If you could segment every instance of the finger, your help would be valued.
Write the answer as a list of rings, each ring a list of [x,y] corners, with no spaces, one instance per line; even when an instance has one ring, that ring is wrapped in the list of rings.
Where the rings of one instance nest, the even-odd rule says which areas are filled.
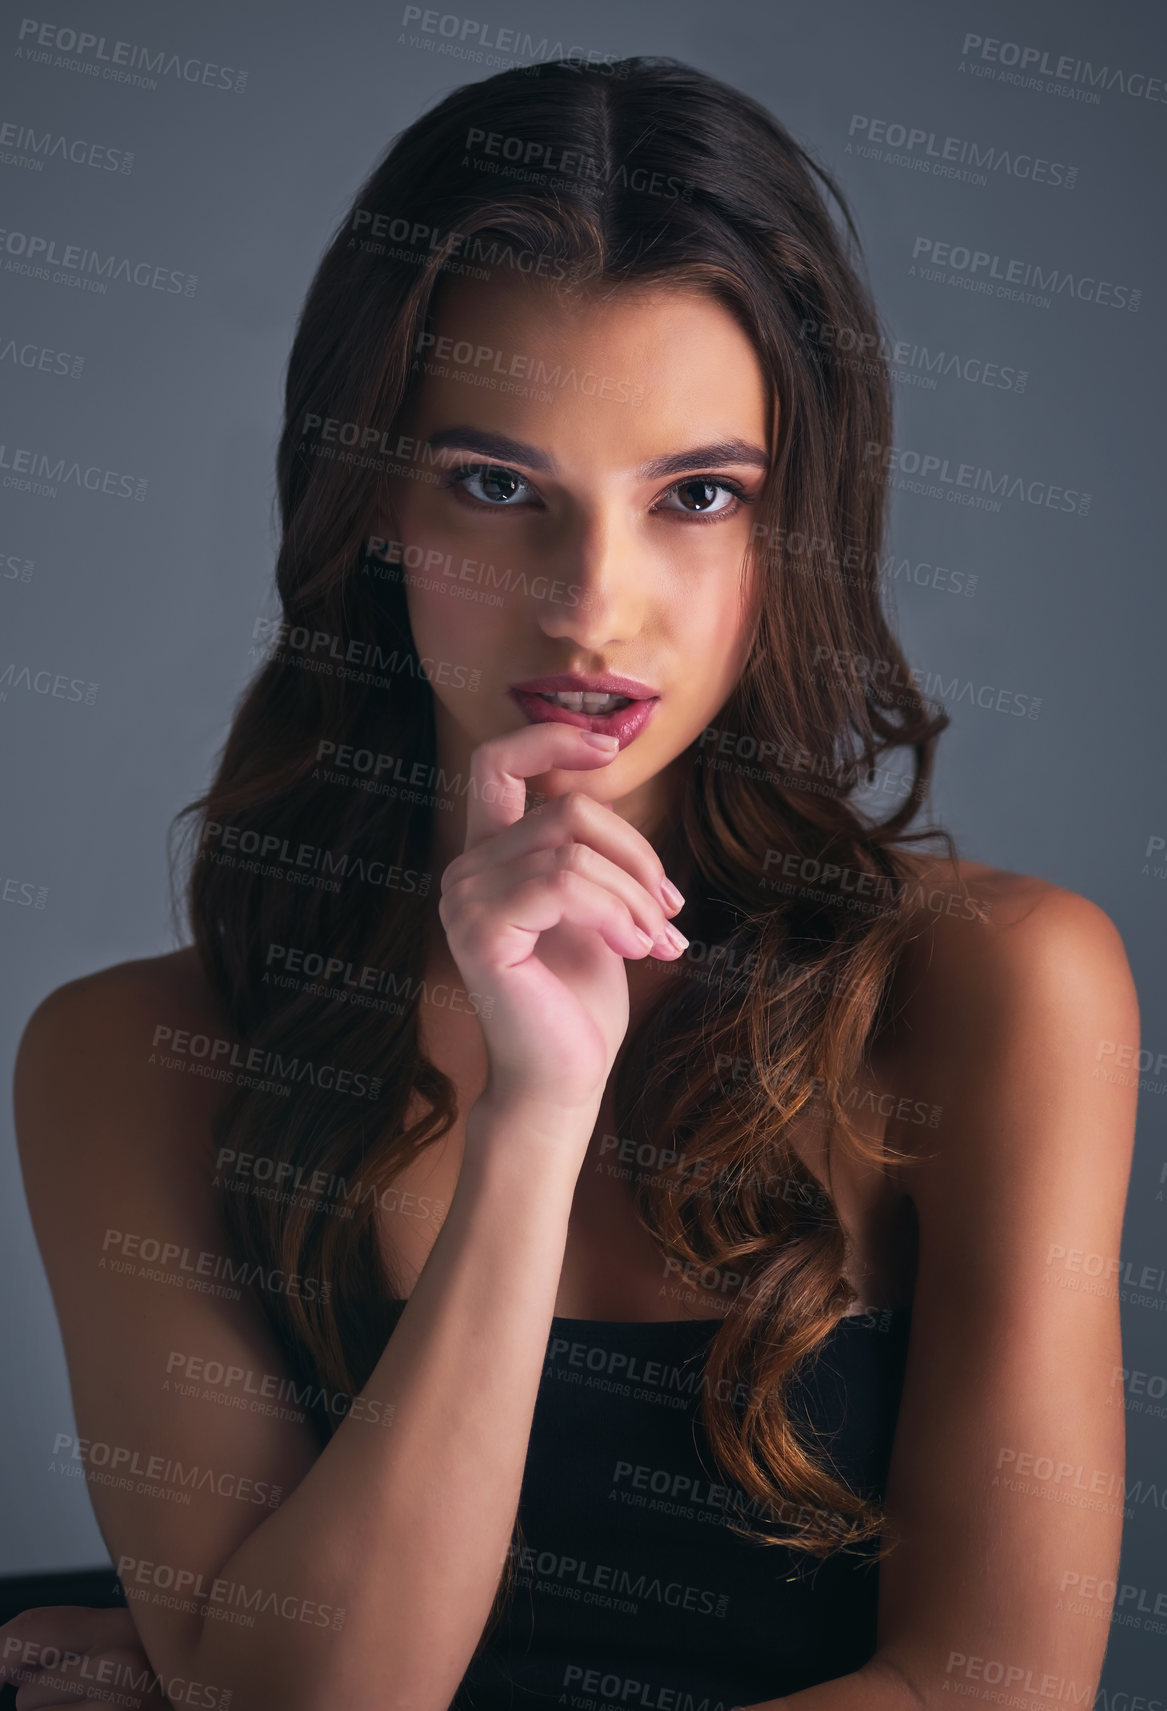
[[[84,1651],[95,1642],[114,1644],[139,1644],[131,1611],[122,1606],[104,1607],[53,1605],[31,1607],[19,1613],[0,1627],[0,1676],[9,1657],[12,1640]]]
[[[473,849],[466,850],[452,862],[443,878],[443,888],[498,863],[507,862],[529,851],[543,849],[572,840],[587,845],[631,874],[669,917],[684,904],[669,900],[662,889],[668,878],[655,848],[638,829],[584,792],[574,791],[536,808]]]
[[[458,962],[480,968],[484,976],[518,967],[531,959],[539,934],[563,922],[594,930],[619,957],[642,957],[651,947],[651,937],[640,930],[626,904],[618,897],[568,868],[560,868],[518,884],[510,893],[504,907],[474,902],[446,930]]]
[[[87,1701],[77,1698],[61,1699],[59,1688],[45,1688],[35,1685],[22,1687],[18,1690],[16,1698],[16,1711],[63,1711],[66,1706],[72,1711]]]
[[[120,1646],[137,1649],[140,1643],[130,1612],[123,1608],[95,1608],[83,1606],[49,1606],[26,1609],[0,1628],[0,1681],[16,1679],[42,1667],[46,1658],[56,1665],[66,1658],[76,1659],[99,1648]]]
[[[169,1711],[171,1701],[154,1695],[137,1699],[120,1693],[106,1698],[92,1698],[62,1700],[56,1699],[25,1701],[18,1692],[15,1711],[78,1711],[78,1707],[93,1707],[105,1711]]]
[[[166,1704],[158,1692],[149,1690],[157,1675],[134,1632],[123,1644],[92,1646],[83,1651],[52,1645],[38,1646],[35,1659],[11,1677],[21,1684],[17,1702],[22,1711],[31,1711],[63,1701],[82,1703],[94,1699],[147,1708]]]
[[[588,769],[603,766],[620,751],[617,743],[580,728],[549,719],[491,739],[477,746],[471,756],[467,808],[465,849],[469,849],[523,817],[526,801],[525,780],[555,768]]]
[[[140,1646],[95,1650],[81,1656],[76,1653],[66,1653],[58,1664],[48,1660],[30,1672],[17,1694],[18,1711],[37,1711],[64,1703],[75,1705],[93,1702],[140,1708],[145,1711],[164,1706],[167,1701],[151,1686],[157,1679],[155,1670]],[[45,1648],[46,1659],[53,1655]]]
[[[569,869],[593,884],[601,886],[623,901],[636,924],[649,934],[654,953],[672,959],[681,953],[688,943],[672,926],[659,901],[625,869],[582,842],[568,842],[534,850],[503,864],[490,866],[457,881],[457,907],[505,895],[525,880],[552,875],[559,869]]]
[[[58,1707],[68,1706],[72,1711],[78,1706],[88,1703],[102,1703],[92,1700],[90,1689],[78,1689],[75,1693],[50,1672],[45,1678],[19,1687],[16,1696],[16,1711],[57,1711]],[[107,1699],[104,1703],[108,1711],[111,1702]]]
[[[62,1706],[100,1705],[106,1708],[120,1707],[122,1711],[164,1711],[170,1703],[160,1690],[144,1685],[156,1679],[155,1671],[143,1654],[131,1658],[122,1658],[122,1667],[107,1671],[108,1677],[75,1684],[51,1671],[18,1688],[16,1699],[17,1711],[55,1711]],[[92,1666],[95,1670],[99,1660],[93,1659]]]

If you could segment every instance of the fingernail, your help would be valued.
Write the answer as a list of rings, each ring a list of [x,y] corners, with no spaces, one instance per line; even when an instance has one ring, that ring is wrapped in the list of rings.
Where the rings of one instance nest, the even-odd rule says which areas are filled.
[[[671,922],[665,924],[664,935],[673,948],[679,951],[683,951],[689,946],[689,941]]]
[[[666,907],[674,911],[682,907],[685,899],[678,889],[666,876],[660,883],[659,894]]]
[[[619,738],[613,735],[581,730],[581,735],[591,744],[599,749],[611,752],[619,745]]]

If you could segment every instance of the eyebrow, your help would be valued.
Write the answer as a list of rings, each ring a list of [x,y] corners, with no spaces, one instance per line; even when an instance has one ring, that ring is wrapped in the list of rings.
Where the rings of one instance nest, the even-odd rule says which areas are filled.
[[[518,464],[547,473],[557,473],[557,465],[549,455],[536,447],[502,434],[467,425],[457,425],[435,431],[426,442],[431,449],[457,447],[475,452],[504,464]],[[642,479],[654,479],[692,469],[733,464],[769,469],[769,457],[763,449],[738,438],[730,438],[656,458],[641,466],[636,473]]]

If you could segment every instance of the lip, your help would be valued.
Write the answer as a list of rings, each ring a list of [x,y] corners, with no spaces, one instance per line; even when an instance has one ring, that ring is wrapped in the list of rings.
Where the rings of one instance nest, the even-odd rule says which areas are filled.
[[[571,673],[537,677],[510,685],[513,691],[554,693],[589,692],[611,693],[647,701],[658,698],[659,692],[652,687],[638,680],[612,674],[599,676]]]
[[[615,676],[593,677],[562,674],[532,680],[510,687],[509,694],[530,722],[561,722],[602,734],[617,736],[621,752],[643,731],[659,701],[659,694],[635,680]],[[573,692],[584,690],[612,693],[631,697],[628,705],[605,716],[573,712],[542,700],[540,693]]]

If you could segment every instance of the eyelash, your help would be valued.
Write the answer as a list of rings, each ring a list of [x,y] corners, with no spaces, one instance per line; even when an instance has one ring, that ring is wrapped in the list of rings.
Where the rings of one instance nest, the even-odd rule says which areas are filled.
[[[688,522],[707,523],[720,522],[736,515],[742,506],[753,502],[741,485],[731,479],[698,473],[679,480],[664,491],[666,497],[674,493],[681,487],[700,482],[726,490],[734,496],[735,504],[712,513],[689,512],[682,508],[668,508],[669,514],[684,517]],[[519,472],[498,464],[478,461],[454,466],[445,485],[447,489],[456,488],[464,489],[466,481],[475,475],[496,471],[502,475],[511,476],[526,485],[531,485]],[[483,510],[520,509],[518,505],[491,504],[464,493],[464,501]]]

